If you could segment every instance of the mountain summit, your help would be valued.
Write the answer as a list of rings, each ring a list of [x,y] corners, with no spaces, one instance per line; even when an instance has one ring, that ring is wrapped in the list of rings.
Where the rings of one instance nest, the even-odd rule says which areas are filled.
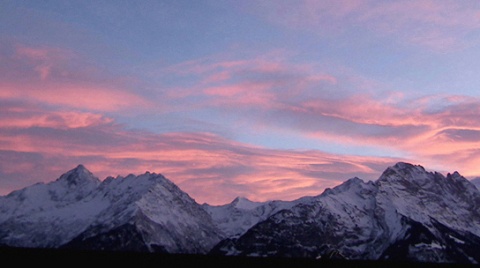
[[[367,182],[355,177],[334,188],[325,190],[322,194],[290,201],[253,202],[240,196],[228,204],[220,206],[199,205],[190,196],[161,174],[151,173],[113,177],[100,181],[81,165],[60,176],[57,180],[47,184],[40,183],[0,197],[0,245],[14,247],[85,249],[96,250],[177,253],[275,257],[329,258],[333,256],[355,260],[396,260],[422,262],[480,263],[480,193],[476,186],[455,171],[445,176],[437,172],[430,172],[421,166],[400,162],[385,170],[377,180]]]
[[[346,258],[357,260],[406,260],[428,262],[451,262],[474,263],[480,262],[480,253],[475,249],[480,247],[480,193],[475,186],[457,172],[444,176],[439,173],[426,171],[423,167],[401,162],[387,168],[376,182],[365,182],[358,178],[354,178],[309,200],[297,204],[288,209],[282,210],[254,226],[238,238],[227,239],[218,244],[210,253],[224,255],[257,256],[271,257],[275,256],[302,257],[314,257],[327,256],[334,250]]]
[[[80,184],[84,182],[93,181],[97,182],[98,178],[94,177],[92,173],[84,166],[80,164],[77,167],[62,175],[57,181],[65,181],[70,185],[75,185]]]
[[[204,253],[220,240],[219,232],[215,227],[209,214],[190,197],[162,175],[148,172],[140,176],[130,175],[126,177],[108,178],[101,182],[90,173],[82,164],[61,176],[54,182],[47,184],[37,184],[0,198],[0,244],[18,247],[37,247],[56,248],[60,247],[99,250],[156,251],[171,253]]]

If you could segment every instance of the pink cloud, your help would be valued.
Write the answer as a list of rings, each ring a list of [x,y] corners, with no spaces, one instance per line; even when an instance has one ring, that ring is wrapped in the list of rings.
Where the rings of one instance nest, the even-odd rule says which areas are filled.
[[[287,55],[274,57],[257,57],[235,61],[216,58],[188,63],[198,76],[198,80],[204,82],[189,89],[185,87],[183,97],[191,95],[200,102],[194,108],[208,107],[243,118],[249,118],[248,126],[253,129],[260,129],[264,131],[286,131],[301,138],[315,139],[345,146],[360,146],[375,151],[390,152],[394,155],[402,155],[418,163],[444,169],[462,167],[463,173],[471,175],[479,173],[474,166],[475,158],[469,159],[462,155],[474,155],[470,148],[479,148],[475,136],[480,126],[480,101],[476,98],[454,95],[433,95],[409,100],[402,92],[391,92],[381,95],[374,95],[383,85],[365,79],[346,69],[334,75],[323,72],[320,66],[301,64],[292,64]],[[449,22],[440,20],[438,14],[426,19],[436,24],[443,24],[447,27]],[[417,7],[419,14],[435,7],[412,3],[408,4]],[[365,14],[365,22],[374,21],[381,6],[371,14]],[[352,8],[344,11],[347,17],[358,11]],[[202,80],[202,77],[214,77],[218,74],[221,80]],[[394,5],[385,4],[387,9],[395,10]],[[464,27],[456,22],[453,26]],[[445,6],[440,6],[439,10],[444,10]],[[181,70],[188,72],[188,67]],[[362,8],[363,3],[356,8]]]
[[[473,138],[467,139],[480,128],[480,100],[470,97],[450,95],[439,96],[435,95],[409,100],[400,92],[392,92],[378,96],[369,93],[373,83],[349,73],[333,76],[320,71],[314,66],[289,63],[287,58],[279,57],[271,62],[264,58],[259,57],[229,65],[211,60],[204,66],[197,62],[195,68],[203,71],[199,74],[213,76],[218,73],[227,74],[220,82],[214,81],[184,91],[204,98],[197,107],[207,107],[220,110],[224,113],[247,116],[250,120],[247,125],[253,129],[287,131],[300,137],[349,146],[361,146],[385,152],[392,152],[392,155],[404,155],[421,163],[425,162],[436,166],[456,168],[453,163],[461,163],[454,155],[459,155],[479,146]],[[347,90],[352,87],[366,89],[360,94]],[[444,156],[441,164],[434,160],[440,154]],[[380,86],[373,84],[374,89]]]
[[[149,101],[132,90],[133,86],[124,77],[111,77],[93,66],[71,51],[52,47],[35,47],[18,44],[13,44],[8,47],[1,47],[7,53],[4,58],[6,66],[0,66],[0,99],[4,101],[26,101],[36,104],[42,104],[64,108],[98,111],[118,111],[124,109],[130,109],[135,106],[148,107],[154,107]]]
[[[266,105],[264,107],[281,104],[281,97],[285,100],[291,97],[298,97],[307,91],[311,91],[314,95],[312,87],[320,87],[325,84],[332,85],[337,85],[338,81],[337,77],[327,73],[318,71],[315,66],[307,64],[290,64],[282,52],[275,51],[252,59],[234,60],[228,60],[212,58],[186,62],[168,69],[180,76],[184,75],[197,76],[200,82],[189,88],[173,89],[165,93],[166,97],[175,100],[206,96],[211,98],[196,99],[196,109],[202,102],[206,106],[214,106],[218,107],[224,105],[234,107],[241,107]]]
[[[161,173],[175,182],[200,202],[219,204],[228,202],[238,195],[247,196],[255,200],[280,199],[292,199],[307,195],[320,194],[325,187],[331,187],[354,175],[370,177],[377,177],[381,171],[378,163],[394,163],[394,159],[366,158],[347,156],[340,156],[314,151],[301,151],[275,150],[252,146],[230,140],[208,133],[175,133],[159,134],[127,130],[109,120],[93,114],[71,113],[63,114],[44,111],[43,115],[60,117],[58,123],[27,124],[43,113],[30,113],[21,106],[10,110],[10,119],[24,121],[12,126],[0,126],[0,156],[1,162],[0,183],[3,193],[13,190],[4,185],[15,185],[19,188],[40,181],[50,181],[81,162],[102,179],[109,175],[124,175],[148,171]],[[3,182],[9,178],[15,178],[19,182]],[[8,165],[14,165],[19,168],[9,169]]]
[[[231,76],[228,72],[224,71],[223,72],[215,73],[204,79],[202,83],[205,84],[216,83],[224,81],[229,79]]]
[[[341,111],[342,120],[356,122],[357,126],[370,127],[367,118],[370,113],[386,114],[375,118],[376,124],[391,127],[393,136],[378,137],[352,133],[356,129],[344,129],[351,132],[343,136],[341,131],[330,132],[318,128],[318,133],[338,142],[353,137],[353,142],[377,145],[394,136],[398,141],[389,145],[395,148],[405,150],[411,154],[408,160],[384,157],[372,157],[334,154],[317,151],[274,150],[237,142],[209,133],[172,133],[158,134],[141,131],[126,130],[109,119],[93,113],[53,112],[19,105],[8,107],[8,119],[19,122],[0,126],[0,158],[4,165],[12,165],[14,160],[22,169],[1,169],[0,180],[4,194],[15,188],[6,188],[1,180],[7,177],[15,177],[20,182],[11,186],[25,186],[31,183],[30,179],[50,181],[78,163],[83,163],[102,179],[109,175],[124,175],[148,171],[162,173],[194,197],[197,201],[221,204],[231,201],[235,196],[241,195],[260,201],[275,199],[290,200],[306,195],[320,194],[326,187],[332,187],[349,178],[357,176],[366,180],[375,180],[386,167],[398,161],[414,161],[428,167],[446,169],[453,166],[466,175],[480,174],[475,162],[480,153],[471,150],[478,147],[477,134],[472,128],[454,128],[448,125],[438,128],[443,121],[436,117],[440,114],[450,114],[457,109],[448,106],[434,114],[424,112],[425,107],[420,107],[413,116],[404,111],[407,120],[394,122],[398,108],[393,104],[375,106],[375,101],[363,95],[362,100],[374,106],[371,110],[346,109]],[[296,111],[283,111],[293,113],[298,119],[309,116],[318,120],[321,107],[302,107]],[[430,127],[420,134],[408,135],[406,131],[397,133],[396,128],[411,125],[410,119],[419,124],[426,124]],[[343,104],[340,100],[332,105],[340,107],[353,101],[348,99]],[[304,129],[304,135],[314,135],[316,130]],[[31,166],[31,157],[37,157],[34,162],[44,167]],[[455,105],[460,105],[464,99],[454,97]],[[36,176],[32,177],[34,168]],[[451,139],[458,136],[462,139]]]
[[[23,128],[42,127],[63,129],[89,127],[97,125],[106,124],[113,122],[113,118],[108,118],[102,115],[88,112],[58,111],[50,111],[37,107],[33,104],[14,104],[2,103],[2,107],[0,107],[0,128]]]
[[[215,97],[209,101],[209,105],[220,108],[225,106],[241,108],[250,107],[262,107],[265,109],[274,105],[275,95],[270,91],[272,86],[267,83],[241,83],[239,84],[209,87],[204,90],[206,95]]]
[[[194,74],[203,74],[211,72],[216,72],[222,69],[229,69],[243,66],[248,65],[248,61],[240,60],[213,61],[209,58],[204,58],[200,59],[192,60],[177,64],[161,70],[160,74],[167,73],[171,73],[183,75]],[[155,73],[152,75],[159,75],[159,73]]]
[[[242,7],[246,10],[273,23],[287,27],[314,32],[320,35],[333,35],[340,34],[353,27],[358,27],[375,32],[380,35],[388,35],[405,42],[439,50],[445,50],[472,44],[465,43],[464,37],[476,30],[480,21],[478,6],[472,2],[452,1],[417,1],[413,0],[391,1],[375,1],[371,0],[355,1],[313,1],[306,0],[302,1],[280,3],[268,1]]]
[[[48,59],[51,54],[54,52],[50,49],[42,48],[35,48],[23,46],[18,45],[16,49],[16,52],[19,57],[25,57],[29,59],[36,60],[44,60]]]
[[[37,74],[41,80],[46,80],[51,74],[53,69],[57,66],[65,65],[63,64],[69,60],[75,60],[75,56],[71,52],[64,50],[56,48],[38,47],[28,47],[23,45],[17,44],[15,48],[13,59],[20,61],[26,61],[30,66]]]
[[[6,100],[27,100],[32,102],[78,109],[86,109],[96,111],[117,111],[131,107],[140,106],[145,107],[152,106],[150,102],[139,96],[126,90],[109,85],[83,83],[79,81],[75,83],[68,83],[52,82],[36,84],[28,84],[0,83],[0,98]]]
[[[22,169],[0,169],[0,185],[14,185],[2,182],[11,177],[19,180],[18,186],[27,186],[34,171],[42,181],[53,180],[63,172],[82,162],[99,177],[142,173],[147,170],[164,174],[201,202],[219,204],[229,202],[238,194],[260,201],[271,199],[293,199],[301,196],[318,194],[326,187],[331,187],[352,176],[376,180],[385,167],[399,160],[394,158],[339,155],[313,151],[273,150],[241,143],[208,133],[178,133],[158,134],[142,131],[126,130],[101,112],[127,110],[137,107],[151,107],[149,101],[129,90],[120,83],[102,83],[94,80],[80,81],[76,79],[52,80],[56,69],[54,64],[44,79],[28,79],[24,82],[13,79],[0,83],[0,102],[21,104],[2,107],[0,130],[0,161],[5,166],[19,163]],[[255,112],[248,127],[294,131],[299,137],[315,138],[346,145],[353,144],[390,149],[403,154],[423,165],[442,168],[460,166],[462,174],[479,174],[474,162],[478,154],[470,148],[479,148],[475,136],[480,126],[479,119],[480,101],[459,96],[432,96],[415,101],[409,106],[397,98],[395,92],[383,99],[367,94],[336,94],[350,86],[343,78],[319,71],[317,66],[288,63],[287,59],[280,57],[270,61],[262,56],[248,60],[211,60],[192,61],[182,65],[183,69],[171,70],[176,75],[193,75],[200,83],[165,93],[165,101],[181,103],[174,108],[189,111],[206,107],[235,115],[250,115]],[[24,52],[24,57],[42,60],[42,52],[34,51]],[[32,159],[42,167],[31,165]],[[45,105],[56,110],[44,110]],[[13,188],[3,188],[5,193]],[[32,68],[38,65],[26,64]],[[24,104],[33,105],[30,109]]]
[[[230,97],[241,94],[242,93],[246,91],[251,89],[246,86],[238,85],[236,86],[227,86],[211,87],[204,90],[204,92],[208,95],[213,95],[226,97]]]
[[[477,176],[479,169],[475,166],[478,161],[477,157],[463,157],[467,155],[472,156],[472,149],[480,147],[480,101],[476,99],[453,96],[442,98],[434,96],[412,103],[412,110],[393,103],[385,104],[364,96],[365,97],[347,99],[330,102],[314,101],[307,103],[301,109],[297,109],[290,114],[299,120],[304,120],[307,126],[300,126],[306,135],[312,137],[323,140],[330,140],[337,143],[350,144],[389,148],[400,152],[427,165],[444,169],[445,167],[460,168],[466,176]],[[305,120],[307,118],[314,118],[318,121],[321,116],[333,118],[327,125],[333,125],[337,127],[312,127],[313,120]],[[436,110],[431,110],[433,106]]]

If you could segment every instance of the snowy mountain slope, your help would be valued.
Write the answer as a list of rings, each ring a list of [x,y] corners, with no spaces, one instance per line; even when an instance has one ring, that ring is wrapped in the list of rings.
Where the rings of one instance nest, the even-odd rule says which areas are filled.
[[[385,171],[377,182],[380,193],[379,198],[397,209],[398,213],[429,226],[431,225],[431,218],[454,229],[471,232],[480,237],[480,193],[474,185],[457,172],[445,176],[436,172],[427,172],[423,167],[402,163],[398,163],[397,165],[390,167]]]
[[[111,237],[113,233],[134,233],[141,238],[141,245],[136,245],[131,248],[125,247],[119,247],[123,250],[136,250],[145,247],[149,251],[159,251],[173,253],[204,253],[220,240],[220,232],[215,228],[211,218],[196,202],[174,184],[160,175],[147,173],[138,177],[131,175],[126,177],[110,178],[104,181],[97,195],[106,197],[112,204],[110,208],[97,218],[90,228],[66,246],[72,248],[91,248],[89,244],[94,244],[102,249],[107,249],[119,243],[127,243],[130,237],[125,236],[124,241],[118,237],[114,237],[111,241],[105,240],[104,236]]]
[[[321,195],[290,201],[253,202],[245,198],[237,198],[229,204],[220,206],[200,205],[162,175],[148,172],[138,176],[110,177],[101,182],[82,165],[66,173],[55,181],[47,184],[36,184],[0,198],[0,246],[127,251],[138,251],[224,255],[300,257],[315,258],[319,256],[339,256],[354,260],[380,260],[385,259],[433,262],[453,262],[480,263],[480,191],[457,172],[445,176],[436,172],[428,172],[422,167],[400,162],[386,169],[377,181],[365,182],[358,178],[353,178],[334,188],[325,190]]]
[[[327,245],[332,245],[350,257],[356,253],[359,259],[380,256],[381,250],[375,256],[361,256],[365,252],[375,254],[375,248],[367,250],[370,245],[366,242],[375,241],[384,236],[383,223],[375,218],[376,204],[373,193],[378,191],[373,183],[363,183],[359,178],[354,178],[333,189],[325,191],[322,195],[316,197],[306,202],[300,203],[289,209],[282,210],[251,228],[238,239],[226,239],[212,250],[212,254],[219,254],[249,256],[307,257],[314,258],[329,249]],[[383,240],[378,245],[383,246]]]
[[[75,169],[63,175],[55,182],[48,184],[38,184],[10,194],[0,199],[0,244],[21,247],[73,247],[84,248],[90,243],[106,249],[140,250],[182,253],[204,253],[220,240],[219,232],[215,227],[209,214],[191,198],[174,184],[161,175],[148,172],[139,176],[130,175],[126,177],[108,178],[101,183],[81,165]],[[115,247],[115,243],[129,244],[134,235],[137,243],[130,248]],[[103,243],[92,243],[96,238],[101,239]],[[111,241],[104,239],[106,235]],[[115,238],[112,233],[118,234]]]
[[[471,180],[471,181],[477,188],[478,189],[480,190],[480,177],[477,177]]]
[[[388,168],[376,182],[364,182],[356,177],[332,189],[328,189],[322,194],[306,202],[302,202],[289,209],[281,210],[251,228],[240,237],[223,240],[210,253],[215,254],[249,256],[269,256],[314,257],[323,255],[333,249],[338,251],[349,259],[399,259],[432,262],[480,262],[480,256],[475,249],[480,248],[480,219],[479,215],[480,193],[470,182],[455,172],[446,176],[436,173],[428,172],[422,167],[404,163],[399,163]]]
[[[207,204],[202,205],[205,210],[210,214],[218,228],[222,231],[225,237],[237,237],[241,235],[250,228],[256,224],[266,219],[275,213],[283,209],[288,209],[298,203],[311,197],[304,197],[298,200],[292,201],[280,201],[254,202],[242,197],[237,197],[229,204],[218,206],[211,206]]]
[[[0,244],[25,247],[53,247],[68,241],[88,226],[91,218],[98,214],[102,208],[101,203],[96,206],[88,206],[86,200],[101,182],[80,164],[78,167],[66,173],[55,181],[48,184],[39,183],[21,190],[13,192],[6,196],[0,197]]]

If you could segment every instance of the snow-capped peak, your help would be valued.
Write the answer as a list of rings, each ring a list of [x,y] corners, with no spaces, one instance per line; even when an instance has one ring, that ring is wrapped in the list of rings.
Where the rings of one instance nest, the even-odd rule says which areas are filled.
[[[18,191],[0,200],[0,244],[25,247],[52,247],[67,246],[70,242],[80,247],[89,241],[99,247],[117,246],[111,240],[117,241],[125,236],[114,236],[110,231],[129,232],[125,242],[134,249],[157,250],[173,252],[203,253],[220,240],[217,230],[209,214],[189,196],[161,174],[147,173],[136,176],[132,174],[125,177],[120,176],[116,178],[110,177],[101,182],[88,171],[82,164],[60,176],[57,180],[47,184],[38,184]],[[142,237],[137,241],[129,241],[132,236]],[[108,233],[108,239],[103,237],[104,233]]]
[[[392,166],[388,167],[381,176],[379,180],[395,182],[401,180],[413,181],[417,181],[422,178],[423,178],[427,175],[427,171],[421,166],[403,162],[399,162]]]
[[[237,197],[231,202],[231,206],[232,205],[238,209],[248,210],[252,210],[262,205],[264,203],[258,202],[254,202],[244,197]]]
[[[299,256],[323,256],[327,249],[332,248],[351,258],[364,258],[369,259],[388,258],[400,254],[420,260],[451,260],[444,249],[463,245],[457,250],[458,256],[472,256],[480,263],[480,258],[474,249],[480,245],[480,193],[472,183],[456,172],[447,175],[426,171],[422,166],[399,162],[385,170],[378,180],[365,182],[355,177],[317,196],[305,197],[292,201],[281,201],[255,202],[243,197],[237,197],[229,204],[218,206],[200,205],[172,182],[160,174],[147,172],[140,175],[109,177],[101,182],[81,164],[48,184],[40,183],[12,193],[5,197],[0,197],[0,245],[28,247],[60,247],[84,249],[142,250],[178,253],[205,253],[214,247],[228,254],[245,254],[260,256],[298,252]],[[225,237],[225,243],[216,244]]]
[[[93,175],[86,167],[81,164],[75,168],[60,176],[61,177],[57,179],[57,182],[66,182],[68,186],[73,187],[77,185],[88,183],[92,182],[97,184],[100,182],[98,178]]]
[[[480,194],[474,185],[467,180],[457,172],[445,176],[437,172],[428,172],[422,166],[403,163],[398,163],[392,167],[388,167],[376,182],[381,194],[382,203],[391,203],[391,205],[396,207],[397,212],[418,222],[425,224],[431,224],[432,218],[439,222],[448,226],[455,226],[455,229],[480,234],[477,226],[480,224],[480,214],[474,209],[472,214],[471,208],[480,202]]]
[[[455,172],[451,174],[447,174],[446,179],[446,180],[450,180],[453,181],[453,185],[456,187],[458,192],[468,196],[471,197],[477,195],[478,195],[478,186],[474,183],[468,180],[456,171]]]

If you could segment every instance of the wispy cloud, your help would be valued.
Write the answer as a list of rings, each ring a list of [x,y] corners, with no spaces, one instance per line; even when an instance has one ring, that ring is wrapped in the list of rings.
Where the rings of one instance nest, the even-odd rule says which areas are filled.
[[[11,106],[5,120],[17,121],[21,123],[0,126],[0,158],[2,158],[2,178],[16,178],[17,182],[2,183],[3,194],[14,189],[4,185],[24,186],[39,180],[48,181],[56,178],[64,167],[83,163],[101,178],[110,175],[125,175],[131,173],[142,173],[148,170],[154,172],[162,173],[177,183],[200,202],[223,203],[231,201],[236,195],[243,195],[256,200],[279,199],[292,199],[307,195],[320,194],[325,187],[332,187],[351,176],[363,176],[367,179],[373,179],[380,174],[385,165],[394,163],[395,159],[387,159],[371,157],[342,156],[313,151],[276,150],[253,146],[233,141],[208,133],[175,133],[159,134],[127,130],[114,123],[108,118],[89,113],[71,113],[64,114],[35,110],[36,113],[21,105]],[[47,118],[50,116],[54,118],[46,123],[35,124],[29,123],[39,117]],[[32,164],[43,166],[37,169]]]
[[[44,47],[31,47],[17,44],[3,50],[10,52],[4,58],[6,66],[0,67],[0,71],[4,71],[0,76],[0,99],[14,101],[29,101],[33,103],[57,106],[65,108],[80,109],[95,111],[116,111],[137,106],[147,107],[152,105],[147,99],[140,95],[136,94],[134,90],[130,89],[131,85],[125,83],[123,78],[108,78],[109,75],[94,68],[78,58],[73,52],[63,49]]]
[[[78,128],[107,123],[112,122],[113,119],[105,117],[99,114],[91,113],[87,112],[81,113],[69,111],[49,111],[39,108],[35,108],[31,103],[29,106],[23,107],[13,103],[1,102],[2,106],[0,109],[0,128],[23,128],[42,127],[66,129],[71,128]]]
[[[193,11],[188,3],[178,2],[159,5],[101,4],[102,8],[83,3],[64,5],[45,3],[32,6],[20,3],[5,5],[7,15],[1,17],[0,56],[0,183],[3,193],[35,182],[53,180],[71,167],[83,163],[101,178],[112,175],[153,171],[165,174],[200,201],[224,204],[240,194],[256,200],[287,199],[316,194],[350,177],[376,179],[387,166],[399,160],[414,162],[439,171],[457,170],[465,176],[479,176],[480,99],[475,91],[478,83],[475,45],[479,44],[480,11],[476,1],[431,0],[419,1],[340,0],[258,1],[225,1],[218,5],[203,5]]]
[[[198,100],[196,108],[200,107],[219,110],[242,118],[250,118],[248,125],[252,128],[260,127],[277,131],[284,129],[303,137],[333,142],[337,144],[358,145],[374,148],[383,148],[387,151],[396,151],[398,155],[403,155],[437,167],[464,167],[469,170],[468,175],[479,172],[471,169],[472,165],[455,158],[459,155],[479,146],[476,138],[480,125],[480,99],[458,95],[449,95],[405,96],[402,92],[388,91],[379,96],[374,93],[381,91],[381,84],[374,85],[377,91],[365,88],[358,76],[342,73],[330,74],[317,66],[291,63],[287,58],[269,61],[263,57],[240,61],[189,62],[190,67],[195,73],[199,81],[205,76],[209,77],[223,75],[221,81],[214,80],[197,84],[183,92],[190,92]],[[445,155],[441,161],[435,157],[440,154],[449,154],[449,159]]]
[[[83,109],[95,111],[116,111],[137,106],[147,106],[151,104],[140,96],[122,89],[109,87],[109,85],[99,85],[83,84],[81,81],[76,84],[51,82],[46,84],[38,85],[4,84],[0,82],[0,98],[12,100],[23,100],[50,105],[76,109]]]
[[[370,31],[382,36],[388,36],[395,39],[399,42],[405,42],[441,51],[477,44],[479,40],[467,40],[467,36],[475,31],[480,23],[480,11],[477,4],[473,1],[468,2],[450,1],[416,1],[412,0],[390,1],[365,0],[359,1],[306,1],[286,2],[264,1],[245,7],[249,11],[274,23],[299,30],[305,30],[322,35],[337,35],[359,29]]]

